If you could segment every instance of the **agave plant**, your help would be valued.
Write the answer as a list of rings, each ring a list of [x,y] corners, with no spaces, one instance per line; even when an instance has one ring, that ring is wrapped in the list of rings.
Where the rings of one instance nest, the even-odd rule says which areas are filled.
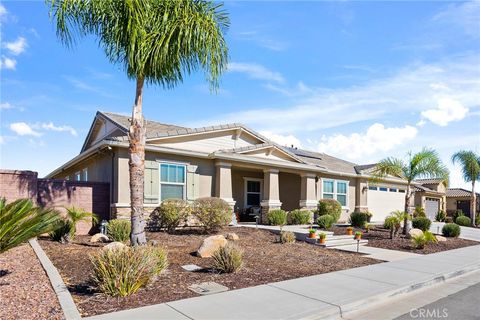
[[[69,208],[66,208],[66,216],[63,220],[61,219],[57,222],[56,226],[50,234],[50,236],[53,240],[63,242],[61,243],[68,242],[74,240],[76,231],[76,226],[78,222],[83,221],[87,221],[92,220],[95,224],[98,220],[98,216],[96,214],[88,212],[80,208],[73,207]]]
[[[24,242],[39,235],[52,231],[55,227],[59,219],[59,213],[51,209],[45,209],[34,206],[32,202],[28,199],[20,199],[7,204],[6,199],[1,197],[0,202],[0,254],[19,245]]]

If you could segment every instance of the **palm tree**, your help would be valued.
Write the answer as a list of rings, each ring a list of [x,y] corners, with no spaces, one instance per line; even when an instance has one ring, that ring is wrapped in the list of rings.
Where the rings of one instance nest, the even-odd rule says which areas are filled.
[[[76,231],[76,224],[81,221],[89,221],[89,220],[95,223],[98,221],[98,217],[96,214],[88,212],[82,209],[74,207],[70,207],[72,208],[65,208],[67,212],[66,220],[67,220],[70,226],[69,229],[67,241],[68,242],[74,239]]]
[[[463,150],[456,153],[452,156],[452,163],[460,163],[462,171],[463,178],[465,182],[471,182],[472,186],[471,198],[470,203],[470,211],[471,215],[472,223],[475,227],[476,221],[476,205],[475,182],[480,180],[480,155],[478,155],[472,151]]]
[[[224,37],[224,33],[229,25],[229,18],[222,5],[203,0],[133,0],[129,1],[107,0],[47,0],[51,15],[55,18],[57,34],[63,43],[69,46],[75,43],[76,38],[90,34],[96,36],[107,57],[111,62],[122,65],[130,79],[136,79],[136,89],[129,134],[129,155],[131,218],[132,226],[131,245],[146,244],[144,228],[145,224],[143,213],[145,140],[145,131],[142,104],[144,83],[159,84],[167,88],[172,88],[183,80],[184,74],[189,74],[200,68],[204,70],[212,89],[217,88],[219,77],[227,65],[228,51]]]
[[[407,214],[404,218],[403,234],[407,234],[407,223],[410,204],[412,193],[412,182],[417,179],[426,178],[438,178],[443,179],[444,183],[448,185],[448,170],[441,161],[437,152],[431,149],[423,148],[422,151],[415,154],[409,153],[407,161],[397,158],[392,157],[381,160],[376,166],[373,172],[373,180],[381,180],[389,175],[407,180],[407,185],[405,195],[405,204],[404,209]]]
[[[28,240],[44,233],[48,233],[54,229],[59,218],[59,213],[53,210],[34,207],[32,202],[27,199],[20,199],[7,204],[6,199],[1,197],[0,202],[0,254]]]

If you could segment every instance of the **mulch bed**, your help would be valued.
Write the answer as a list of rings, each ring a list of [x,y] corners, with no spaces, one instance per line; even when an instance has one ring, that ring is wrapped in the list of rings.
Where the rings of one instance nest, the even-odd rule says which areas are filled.
[[[244,267],[236,274],[219,274],[210,269],[212,262],[211,258],[199,258],[193,255],[206,236],[193,232],[170,235],[162,232],[146,234],[148,239],[155,240],[168,249],[169,269],[147,288],[142,289],[136,294],[123,298],[112,298],[96,292],[90,281],[91,271],[88,255],[100,249],[103,244],[90,244],[87,237],[76,237],[76,243],[67,245],[45,240],[39,242],[58,269],[70,290],[77,305],[83,316],[100,314],[198,296],[187,288],[190,285],[208,281],[213,281],[226,286],[231,290],[279,281],[363,266],[380,262],[358,254],[326,249],[302,242],[291,244],[281,244],[276,242],[277,236],[268,231],[250,228],[226,228],[220,233],[235,232],[241,239],[235,243],[244,250]],[[180,267],[187,264],[196,264],[206,269],[196,272],[187,272]]]
[[[363,231],[362,239],[368,240],[368,246],[409,252],[420,254],[429,254],[449,250],[480,244],[479,242],[457,238],[447,238],[447,241],[428,244],[422,249],[415,249],[412,247],[411,240],[402,234],[400,234],[393,239],[390,239],[390,231],[380,227],[371,227],[368,233],[361,229],[354,229],[354,231]],[[336,235],[346,234],[346,227],[334,227],[330,230]]]
[[[25,244],[0,254],[0,319],[4,320],[25,319],[63,319],[63,313],[61,309],[55,293],[48,278],[30,245]]]

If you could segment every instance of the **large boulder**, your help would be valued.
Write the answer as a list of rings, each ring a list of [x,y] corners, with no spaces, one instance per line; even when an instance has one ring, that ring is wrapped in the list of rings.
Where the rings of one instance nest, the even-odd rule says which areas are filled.
[[[97,233],[91,237],[90,242],[95,243],[100,242],[104,243],[109,242],[109,238],[105,235],[101,233]]]
[[[202,244],[196,253],[197,255],[198,256],[202,258],[211,257],[216,250],[227,245],[227,241],[225,237],[222,235],[214,235],[216,236],[211,236],[204,239]]]
[[[419,236],[423,235],[423,231],[420,229],[414,228],[409,231],[409,236],[410,238],[414,236]]]
[[[103,247],[104,250],[121,249],[126,247],[126,245],[121,242],[113,242]]]
[[[235,233],[227,233],[226,238],[228,240],[234,241],[238,241],[239,240],[239,236]]]
[[[437,235],[435,236],[438,242],[446,242],[447,240],[447,238],[443,236]]]

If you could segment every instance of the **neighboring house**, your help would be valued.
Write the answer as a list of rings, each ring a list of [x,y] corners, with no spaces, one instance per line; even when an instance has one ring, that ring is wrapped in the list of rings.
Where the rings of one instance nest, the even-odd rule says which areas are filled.
[[[470,204],[471,200],[471,191],[466,190],[461,188],[451,188],[446,191],[446,209],[447,213],[451,214],[458,210],[462,210],[466,216],[470,216],[471,212],[471,208]],[[480,194],[476,192],[476,213],[480,213]]]
[[[429,219],[434,220],[439,210],[446,211],[446,193],[447,187],[444,179],[420,179],[414,181],[418,184],[415,187],[414,203],[415,207],[419,206],[425,209],[425,214]]]
[[[369,186],[369,175],[374,165],[359,165],[321,153],[280,146],[252,130],[240,124],[232,124],[192,129],[150,121],[146,121],[145,193],[144,200],[147,213],[157,206],[166,198],[181,198],[192,202],[195,198],[215,196],[224,199],[239,213],[253,207],[261,208],[263,221],[268,210],[279,208],[290,210],[298,208],[315,209],[319,198],[335,198],[341,203],[343,210],[342,220],[347,221],[349,213],[355,210],[373,212],[373,221],[382,221],[393,210],[403,210],[406,184],[404,180],[392,177],[386,178],[383,183]],[[49,178],[109,182],[111,187],[111,217],[128,217],[130,212],[128,137],[129,120],[127,116],[103,112],[97,112],[79,155],[48,175]]]

